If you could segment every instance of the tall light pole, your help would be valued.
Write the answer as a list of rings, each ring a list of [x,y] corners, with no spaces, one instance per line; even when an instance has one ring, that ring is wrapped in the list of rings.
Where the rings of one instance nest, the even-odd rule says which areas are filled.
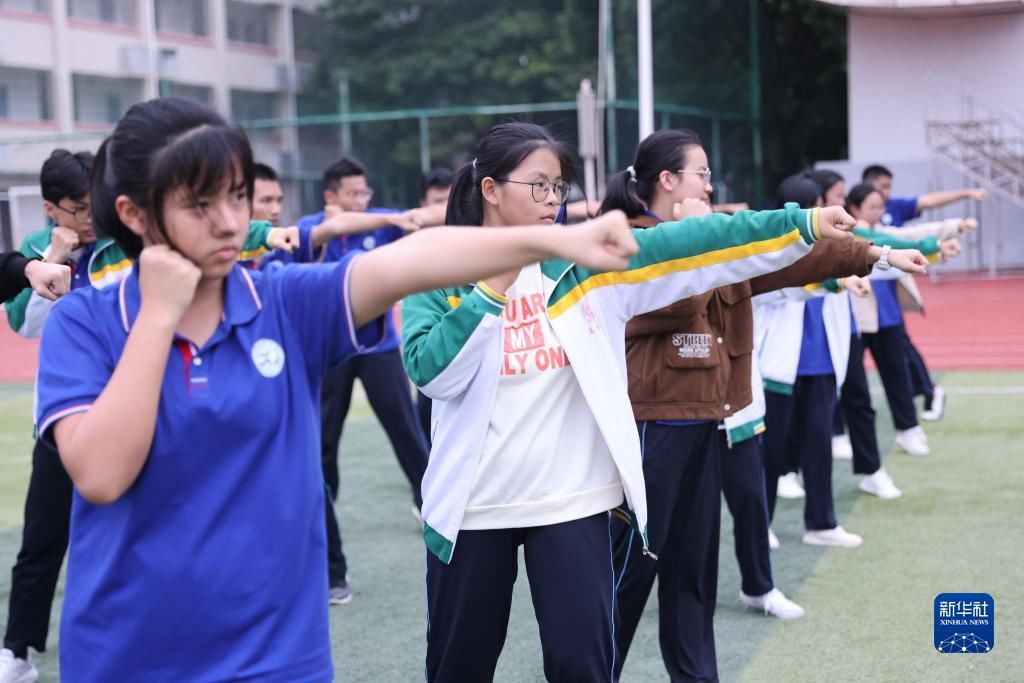
[[[637,5],[638,83],[639,138],[642,140],[654,132],[653,53],[652,49],[651,0],[638,0]]]

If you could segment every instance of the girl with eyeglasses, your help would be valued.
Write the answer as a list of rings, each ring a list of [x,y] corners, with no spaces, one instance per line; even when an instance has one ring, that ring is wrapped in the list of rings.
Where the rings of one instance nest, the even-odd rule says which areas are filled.
[[[758,440],[764,429],[763,411],[749,410],[755,398],[752,373],[753,317],[751,298],[754,294],[858,272],[866,274],[876,255],[867,244],[827,241],[817,243],[809,253],[776,273],[738,270],[732,282],[633,319],[626,327],[626,357],[631,405],[641,443],[649,510],[651,543],[659,554],[658,564],[642,561],[637,533],[624,523],[614,525],[616,582],[621,620],[616,635],[619,652],[619,673],[657,575],[662,659],[672,680],[716,680],[717,674],[713,619],[717,598],[720,498],[722,491],[734,519],[736,553],[742,576],[740,599],[748,607],[781,619],[800,618],[804,611],[775,587],[771,571],[762,461]],[[661,130],[643,139],[629,168],[612,179],[602,211],[623,210],[642,235],[677,215],[709,215],[711,192],[707,154],[697,134],[687,130]],[[747,246],[751,250],[772,249],[769,241]],[[741,212],[736,219],[760,214]]]
[[[427,546],[427,681],[490,681],[506,635],[520,546],[524,547],[526,568],[540,631],[546,679],[553,681],[612,680],[619,668],[612,541],[618,525],[608,511],[631,521],[638,563],[653,564],[658,545],[648,542],[648,510],[640,445],[627,390],[625,329],[628,319],[690,296],[787,265],[809,251],[820,236],[837,237],[851,220],[841,209],[805,212],[794,207],[783,211],[685,219],[634,232],[641,248],[624,273],[599,272],[562,259],[514,269],[471,285],[440,289],[406,298],[402,304],[405,365],[414,382],[433,400],[431,455],[423,485],[424,536]],[[458,170],[448,204],[447,223],[479,223],[487,230],[525,222],[550,224],[553,231],[572,232],[575,228],[557,226],[574,176],[569,150],[542,127],[525,122],[496,125],[478,144],[474,161]],[[706,187],[705,166],[676,165],[663,182],[670,188],[679,181]]]

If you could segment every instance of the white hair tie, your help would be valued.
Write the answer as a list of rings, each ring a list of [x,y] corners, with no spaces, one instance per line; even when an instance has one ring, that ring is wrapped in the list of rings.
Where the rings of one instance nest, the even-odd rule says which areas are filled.
[[[626,169],[626,171],[630,177],[630,181],[636,183],[637,181],[637,175],[635,169],[633,165],[629,165]]]

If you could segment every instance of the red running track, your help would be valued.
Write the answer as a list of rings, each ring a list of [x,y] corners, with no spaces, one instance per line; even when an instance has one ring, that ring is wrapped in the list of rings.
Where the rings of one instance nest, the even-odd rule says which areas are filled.
[[[934,282],[919,276],[918,281],[925,303],[925,315],[907,314],[906,318],[909,334],[924,356],[929,367],[935,370],[1024,369],[1024,277],[987,280],[950,280]],[[36,370],[38,341],[22,339],[12,332],[6,324],[0,323],[0,382],[33,382]],[[870,363],[870,353],[865,358]]]

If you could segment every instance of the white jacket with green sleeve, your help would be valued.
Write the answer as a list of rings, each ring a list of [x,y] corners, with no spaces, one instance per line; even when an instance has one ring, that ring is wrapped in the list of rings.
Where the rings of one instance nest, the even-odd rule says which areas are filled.
[[[541,263],[548,319],[561,344],[618,469],[634,525],[641,533],[647,550],[647,508],[639,439],[628,397],[625,357],[625,324],[631,318],[688,297],[785,267],[805,255],[820,236],[817,210],[801,210],[794,203],[779,211],[719,214],[667,223],[633,233],[641,249],[622,272],[595,272],[561,260]],[[481,283],[420,293],[403,302],[404,359],[407,372],[418,387],[434,401],[431,427],[433,446],[423,484],[424,537],[429,550],[446,564],[451,560],[486,439],[499,380],[503,338],[501,314],[507,300]]]

